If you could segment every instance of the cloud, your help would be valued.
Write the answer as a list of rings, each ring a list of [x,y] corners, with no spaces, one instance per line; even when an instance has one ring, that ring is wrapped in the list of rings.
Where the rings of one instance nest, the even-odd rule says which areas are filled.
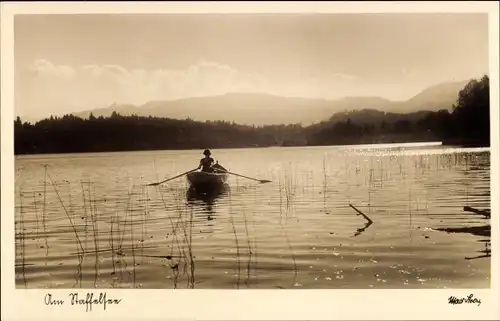
[[[353,75],[341,73],[334,73],[330,75],[334,78],[340,79],[348,81],[353,81],[357,79],[357,77]]]
[[[39,59],[34,62],[32,68],[31,66],[31,71],[38,76],[45,77],[45,76],[59,78],[68,80],[73,78],[75,75],[74,69],[69,66],[63,65],[56,66],[49,61],[44,59]]]
[[[87,65],[75,67],[55,64],[45,59],[38,59],[27,70],[21,71],[19,85],[16,91],[16,115],[40,115],[44,117],[50,114],[58,114],[97,108],[106,107],[114,103],[139,105],[154,100],[170,100],[191,97],[216,95],[234,92],[257,92],[288,96],[299,96],[313,98],[330,98],[337,93],[346,93],[356,78],[350,75],[335,73],[323,78],[314,78],[290,80],[270,80],[258,74],[241,71],[221,63],[202,60],[182,70],[164,69],[160,68],[152,70],[136,69],[127,69],[118,65]]]

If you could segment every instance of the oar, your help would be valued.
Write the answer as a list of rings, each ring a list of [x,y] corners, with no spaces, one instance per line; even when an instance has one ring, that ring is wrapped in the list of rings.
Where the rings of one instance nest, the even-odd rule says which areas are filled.
[[[151,183],[146,186],[156,186],[166,182],[180,177],[184,175],[188,174],[197,170],[199,168],[197,168],[178,175],[174,177],[164,180],[160,182],[152,183]]]
[[[268,183],[272,181],[268,180],[263,180],[249,177],[242,175],[227,171],[226,171],[220,169],[215,170],[217,171],[224,172],[230,174],[238,176],[252,180],[259,181],[261,183]]]

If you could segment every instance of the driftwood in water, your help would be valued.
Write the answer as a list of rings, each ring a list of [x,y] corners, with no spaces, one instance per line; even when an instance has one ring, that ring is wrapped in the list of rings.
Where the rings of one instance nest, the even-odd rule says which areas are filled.
[[[487,210],[481,210],[473,208],[469,206],[464,206],[463,210],[467,212],[471,212],[477,214],[485,216],[486,218],[490,218],[491,216],[491,212]]]
[[[434,230],[450,233],[467,233],[478,236],[485,236],[490,237],[491,235],[491,226],[489,225],[485,225],[483,226],[464,227],[448,228],[437,228]]]
[[[367,221],[367,222],[363,228],[359,228],[355,234],[354,236],[358,236],[359,235],[367,229],[373,222],[370,218],[363,213],[352,205],[350,203],[349,206],[355,210],[358,214],[358,215],[362,215]]]
[[[358,214],[363,216],[369,223],[373,223],[373,221],[367,216],[351,204],[348,205],[355,210]]]

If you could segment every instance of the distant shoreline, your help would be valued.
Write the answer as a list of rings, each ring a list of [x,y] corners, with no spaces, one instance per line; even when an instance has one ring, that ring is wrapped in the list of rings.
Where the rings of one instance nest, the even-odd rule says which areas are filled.
[[[437,111],[416,111],[405,114],[396,114],[368,108],[358,109],[335,114],[321,122],[306,126],[299,124],[254,126],[221,120],[217,121],[197,121],[190,119],[179,119],[132,115],[124,116],[115,111],[108,117],[89,115],[88,119],[70,115],[45,119],[33,124],[24,122],[18,117],[14,122],[14,155],[37,154],[58,154],[129,151],[212,149],[266,147],[335,146],[400,143],[412,143],[426,141],[441,141],[443,145],[470,147],[486,147],[490,145],[490,121],[489,78],[485,76],[479,80],[472,80],[459,92],[456,105],[451,106],[452,111],[445,109]]]
[[[361,144],[339,145],[308,145],[286,146],[259,146],[237,147],[226,147],[214,148],[214,150],[228,150],[251,149],[280,148],[311,148],[334,147],[339,148],[343,147],[348,148],[358,148],[362,146],[367,149],[380,148],[394,149],[395,148],[407,149],[430,148],[487,148],[491,147],[483,144],[465,144],[449,143],[433,141],[429,142],[420,141],[418,142],[377,143],[371,144]],[[177,149],[145,149],[131,150],[109,151],[103,151],[89,152],[85,151],[79,152],[61,152],[57,153],[42,152],[34,153],[14,154],[15,157],[32,156],[49,156],[74,155],[97,154],[122,153],[156,152],[196,151],[198,151],[204,148],[179,148]],[[383,147],[379,147],[376,145],[386,145]]]

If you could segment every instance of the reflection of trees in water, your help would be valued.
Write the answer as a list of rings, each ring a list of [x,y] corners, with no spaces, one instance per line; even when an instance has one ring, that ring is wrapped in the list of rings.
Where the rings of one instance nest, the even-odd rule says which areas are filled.
[[[490,202],[490,191],[489,187],[490,175],[490,151],[475,153],[458,153],[442,156],[441,159],[445,159],[448,166],[444,167],[452,169],[461,176],[454,182],[458,185],[464,186],[465,191],[465,205],[462,211],[479,215],[484,219],[490,220],[491,215],[491,209],[480,209],[469,206],[473,204],[480,207],[488,207]],[[456,227],[436,228],[435,230],[448,233],[464,233],[479,236],[491,237],[491,226],[488,221],[488,224],[477,226],[464,226]],[[478,240],[484,243],[485,248],[476,252],[483,254],[473,257],[465,257],[466,260],[491,257],[491,251],[489,247],[491,244],[491,239],[487,240]]]

